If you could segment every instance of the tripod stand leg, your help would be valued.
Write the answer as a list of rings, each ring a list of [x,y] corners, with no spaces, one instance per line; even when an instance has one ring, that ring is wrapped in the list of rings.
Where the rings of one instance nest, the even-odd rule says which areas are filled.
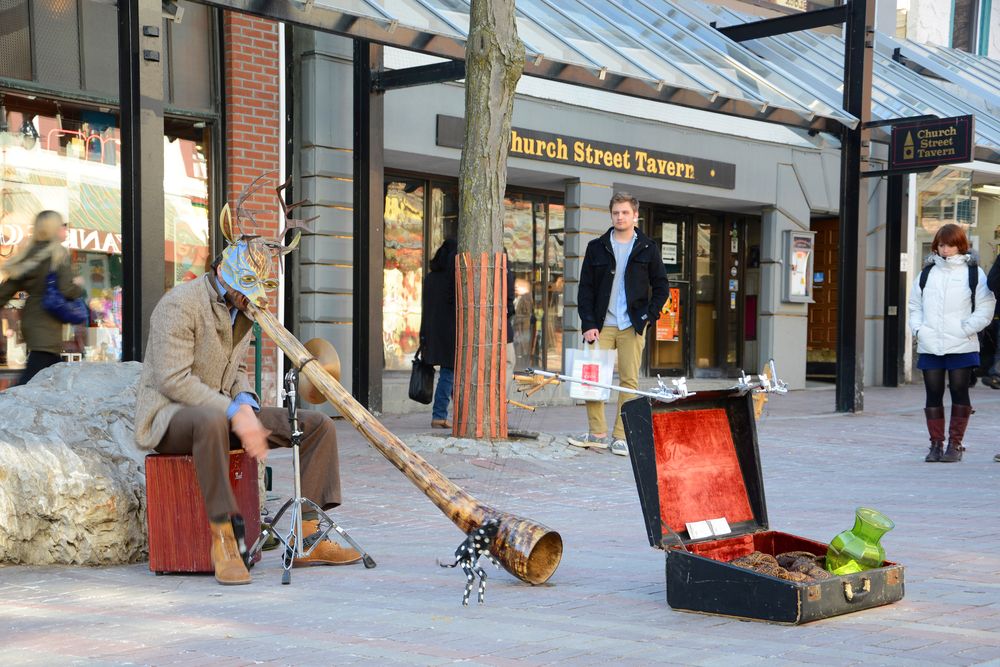
[[[326,537],[331,530],[335,531],[356,550],[361,554],[363,563],[367,570],[376,567],[375,561],[362,547],[321,508],[314,501],[307,499],[302,499],[302,503],[307,505],[316,512],[319,518],[318,531],[309,537],[306,546],[310,548]],[[323,525],[328,525],[325,529]]]
[[[257,539],[248,549],[244,558],[245,565],[249,568],[257,555],[262,551],[269,537],[273,536],[276,540],[287,547],[287,543],[285,539],[281,537],[276,526],[278,522],[286,511],[293,505],[295,499],[290,499],[281,506],[270,522],[262,523],[260,534]]]
[[[282,564],[283,568],[281,584],[288,585],[291,581],[291,570],[293,566],[295,557],[302,554],[304,544],[301,532],[301,507],[302,499],[295,498],[288,501],[291,506],[290,526],[287,538],[283,540],[285,547]],[[280,516],[281,512],[275,517]]]

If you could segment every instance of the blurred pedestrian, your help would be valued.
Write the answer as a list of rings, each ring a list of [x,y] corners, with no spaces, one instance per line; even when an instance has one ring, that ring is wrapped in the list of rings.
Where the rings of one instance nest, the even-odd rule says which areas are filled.
[[[979,365],[979,342],[977,334],[988,325],[993,316],[996,299],[988,287],[986,277],[974,260],[964,228],[954,224],[946,224],[939,229],[933,240],[930,254],[912,289],[909,301],[909,321],[911,330],[917,341],[918,367],[923,373],[926,395],[925,416],[931,443],[925,462],[959,462],[964,451],[963,439],[972,411],[969,392],[973,369]],[[943,451],[945,419],[943,401],[946,374],[952,402],[947,451]]]
[[[67,234],[66,222],[58,212],[47,210],[39,213],[35,218],[32,238],[24,242],[20,248],[0,269],[0,304],[6,304],[17,292],[28,292],[21,319],[21,332],[29,352],[25,367],[16,385],[26,384],[40,371],[59,362],[63,347],[63,323],[42,307],[42,300],[46,291],[49,272],[56,272],[58,289],[67,300],[83,297],[82,278],[74,277],[69,253],[63,245]]]
[[[457,255],[457,242],[453,237],[445,240],[435,253],[430,263],[430,271],[424,278],[420,336],[420,354],[424,363],[439,367],[438,376],[432,407],[432,428],[453,428],[448,419],[448,410],[451,400],[454,381],[456,310],[455,279],[455,259]]]

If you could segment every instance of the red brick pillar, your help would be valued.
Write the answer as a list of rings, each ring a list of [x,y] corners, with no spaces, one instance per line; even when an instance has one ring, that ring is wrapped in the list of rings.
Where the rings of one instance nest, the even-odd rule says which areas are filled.
[[[251,201],[257,225],[245,219],[242,231],[275,238],[281,227],[278,204],[273,190],[275,183],[285,180],[281,165],[279,89],[279,51],[278,26],[276,22],[234,12],[223,11],[224,39],[224,86],[225,104],[224,133],[226,164],[225,183],[227,200],[233,207],[241,193],[255,178],[269,172],[273,172],[263,188]],[[264,405],[276,405],[277,362],[279,352],[273,342],[265,337],[263,343],[261,400]],[[273,292],[270,311],[277,313],[277,292]],[[252,350],[247,364],[252,377],[254,370],[254,357]]]

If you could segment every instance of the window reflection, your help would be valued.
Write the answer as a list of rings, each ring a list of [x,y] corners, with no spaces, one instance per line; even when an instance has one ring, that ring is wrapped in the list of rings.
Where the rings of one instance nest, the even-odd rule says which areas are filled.
[[[19,244],[31,239],[34,218],[41,210],[54,210],[63,215],[68,225],[66,242],[76,274],[81,276],[91,314],[89,324],[63,326],[63,358],[68,361],[119,361],[121,344],[122,287],[119,139],[116,114],[53,104],[7,95],[0,139],[0,266]],[[25,299],[17,297],[7,304],[0,304],[0,369],[11,370],[23,367],[27,351],[20,329],[20,314]]]
[[[165,280],[167,289],[198,277],[206,272],[211,261],[209,198],[209,162],[206,147],[210,146],[208,131],[177,126],[171,128],[164,142],[164,164]]]
[[[458,192],[456,183],[387,176],[385,205],[385,253],[383,336],[385,369],[408,371],[418,345],[423,276],[430,258],[445,239],[458,234]],[[562,370],[562,331],[564,275],[564,206],[545,195],[509,193],[505,200],[503,243],[514,278],[514,311],[511,318],[515,352],[515,369],[530,366],[552,370]]]
[[[425,187],[423,182],[411,179],[387,179],[384,216],[383,341],[385,370],[407,370],[419,343],[419,334],[424,263],[424,243]],[[427,252],[432,253],[434,249],[428,247]]]

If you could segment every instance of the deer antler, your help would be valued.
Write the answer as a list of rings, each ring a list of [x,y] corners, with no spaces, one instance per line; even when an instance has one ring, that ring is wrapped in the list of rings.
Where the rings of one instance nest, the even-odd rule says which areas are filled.
[[[247,206],[247,202],[260,190],[262,183],[265,179],[277,173],[277,170],[272,170],[263,173],[258,176],[242,190],[240,195],[237,200],[235,210],[235,219],[236,228],[240,236],[245,235],[242,228],[242,224],[245,220],[249,220],[255,228],[257,225],[256,214],[260,212],[252,209]]]

